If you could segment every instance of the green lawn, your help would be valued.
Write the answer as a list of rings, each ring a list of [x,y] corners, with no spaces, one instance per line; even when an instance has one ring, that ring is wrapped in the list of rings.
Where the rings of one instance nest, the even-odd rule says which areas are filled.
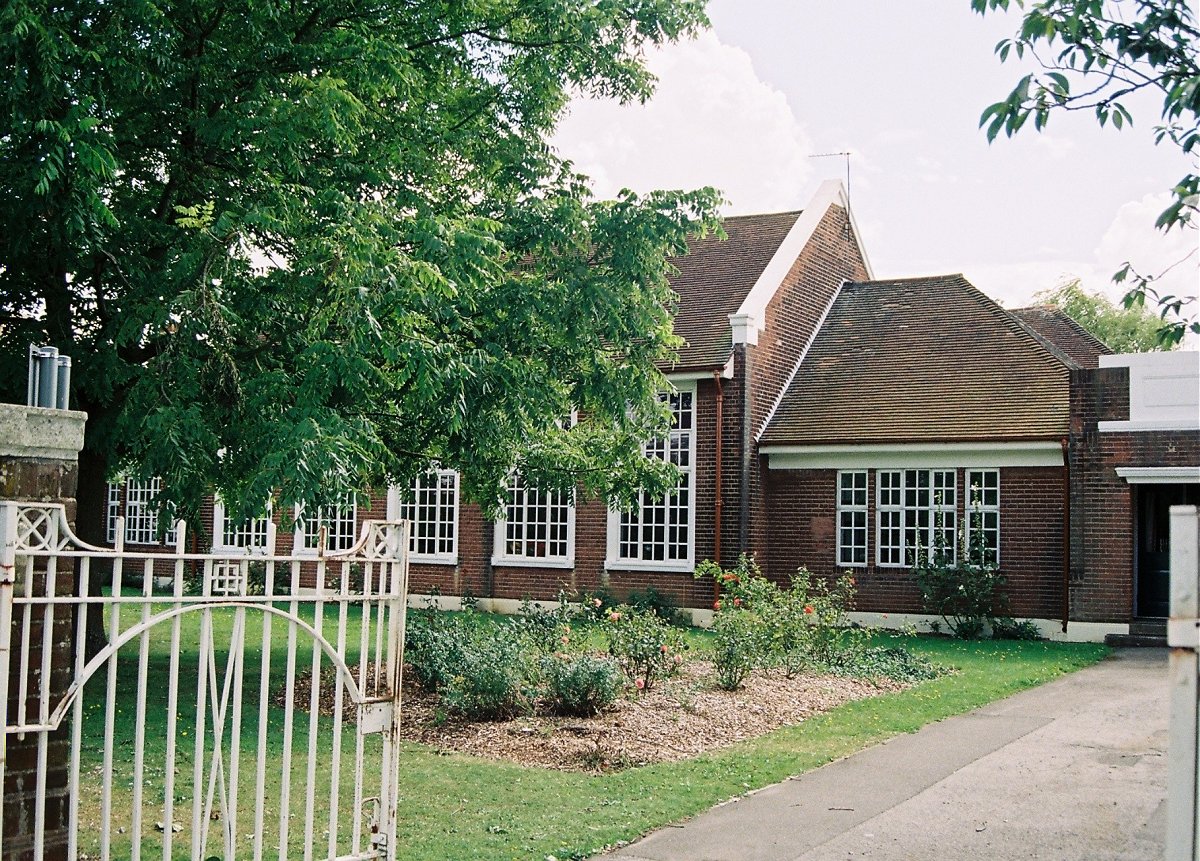
[[[902,645],[958,672],[898,693],[849,703],[824,715],[689,761],[649,766],[606,775],[571,774],[438,753],[420,745],[407,745],[403,751],[400,782],[400,857],[406,859],[532,859],[585,857],[605,846],[700,811],[724,799],[778,781],[938,719],[957,714],[1100,660],[1108,651],[1100,645],[1014,642],[965,643],[946,639],[877,636],[879,643]],[[169,626],[154,631],[149,706],[146,721],[147,796],[144,834],[146,850],[161,853],[154,824],[161,816],[167,666],[170,642]],[[135,648],[121,659],[115,753],[116,783],[112,829],[114,857],[129,857],[130,835],[114,833],[129,822],[137,659]],[[199,620],[194,614],[185,618],[180,658],[187,670],[181,676],[181,730],[176,789],[177,821],[184,825],[175,857],[184,857],[191,824],[191,765]],[[251,809],[257,732],[260,621],[248,620],[241,810],[238,817],[239,857],[249,857],[255,812]],[[84,726],[83,784],[94,789],[81,793],[83,823],[99,826],[98,770],[102,760],[104,674],[88,684]],[[283,760],[282,709],[268,708],[268,797],[264,846],[278,846],[278,792]],[[303,857],[296,830],[303,827],[307,776],[307,715],[298,712],[294,745],[290,857]],[[330,723],[322,720],[317,775],[317,835],[328,818]],[[353,731],[343,733],[343,781],[338,827],[348,832],[353,815],[347,776],[355,741]],[[276,620],[272,640],[272,685],[282,684],[287,628]],[[216,641],[227,643],[233,612],[215,614]],[[370,737],[366,759],[370,773],[378,766],[378,737]],[[98,840],[93,833],[80,844],[85,853],[94,853]],[[311,652],[301,644],[298,667],[308,667]],[[207,851],[218,855],[221,847],[214,832]],[[707,635],[696,633],[689,638],[701,650]]]

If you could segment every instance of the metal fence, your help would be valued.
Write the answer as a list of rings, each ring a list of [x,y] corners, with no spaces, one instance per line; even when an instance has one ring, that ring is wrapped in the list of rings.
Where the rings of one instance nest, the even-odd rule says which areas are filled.
[[[0,504],[0,718],[7,740],[0,743],[0,786],[5,773],[6,749],[32,745],[36,750],[32,858],[41,861],[55,839],[65,840],[67,858],[221,858],[388,859],[395,858],[401,674],[407,590],[407,523],[368,522],[350,551],[317,555],[277,555],[273,526],[266,556],[186,553],[187,529],[178,523],[173,553],[126,552],[119,538],[115,550],[87,545],[71,533],[62,505]],[[62,835],[47,820],[47,794],[55,789],[54,739],[68,738],[64,782],[70,793]],[[105,632],[93,654],[83,647],[99,623]]]
[[[1170,618],[1168,624],[1168,644],[1170,648],[1170,733],[1168,753],[1168,826],[1166,853],[1167,861],[1196,861],[1200,856],[1200,818],[1198,814],[1198,704],[1198,686],[1200,631],[1200,521],[1195,506],[1174,506],[1170,509],[1171,585]]]

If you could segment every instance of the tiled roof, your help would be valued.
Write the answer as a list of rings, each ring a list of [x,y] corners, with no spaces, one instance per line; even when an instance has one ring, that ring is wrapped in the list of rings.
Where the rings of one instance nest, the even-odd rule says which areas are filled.
[[[958,275],[845,284],[760,441],[764,445],[792,444],[1012,440],[1057,438],[1067,433],[1069,410],[1069,366],[1047,349],[1028,329]]]
[[[1078,323],[1061,309],[1050,305],[1040,305],[1009,311],[1081,368],[1097,368],[1099,356],[1111,354],[1112,350]]]
[[[688,254],[671,260],[679,272],[671,278],[671,285],[680,296],[673,330],[688,343],[680,349],[676,368],[685,369],[721,367],[728,360],[731,350],[731,339],[728,315],[736,312],[800,215],[799,211],[780,213],[730,217],[722,222],[728,238],[723,241],[712,237],[690,241]]]

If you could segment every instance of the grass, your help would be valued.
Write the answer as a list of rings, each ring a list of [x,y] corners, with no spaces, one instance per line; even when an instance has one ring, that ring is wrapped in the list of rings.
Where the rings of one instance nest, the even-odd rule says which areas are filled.
[[[1108,653],[1102,645],[1035,642],[973,642],[877,634],[877,645],[900,645],[958,671],[902,692],[850,703],[807,721],[688,761],[660,764],[603,775],[566,773],[440,753],[423,745],[405,744],[401,754],[399,857],[407,860],[585,858],[604,847],[706,809],[713,804],[819,766],[900,733],[911,732],[932,721],[960,713],[1091,664]],[[161,627],[152,636],[151,706],[146,719],[146,759],[152,784],[147,791],[147,850],[159,843],[152,824],[161,817],[161,778],[166,731],[164,687],[170,642],[169,627]],[[113,824],[128,823],[136,679],[136,649],[121,659],[115,763],[118,777]],[[245,688],[247,717],[243,725],[243,792],[253,793],[253,762],[246,757],[257,745],[259,624],[249,623]],[[102,673],[88,685],[85,709],[83,772],[86,780],[101,764],[104,682]],[[199,620],[185,616],[181,661],[192,669],[181,676],[181,728],[190,729],[195,700],[195,673]],[[307,715],[297,712],[291,822],[303,823],[307,757]],[[191,736],[181,737],[176,792],[183,850],[190,830]],[[271,787],[277,788],[283,765],[282,710],[271,706],[267,753]],[[328,816],[330,722],[321,721],[321,763],[317,773],[319,823]],[[272,633],[273,683],[282,683],[287,628],[277,621]],[[237,830],[242,855],[249,846],[253,813],[244,794]],[[271,790],[264,846],[278,845],[277,795]],[[83,793],[83,822],[99,825],[99,792]],[[213,614],[218,643],[227,642],[233,613]],[[128,857],[129,835],[114,835],[114,857]],[[688,633],[694,650],[703,650],[709,638],[703,632]],[[311,651],[301,642],[296,666],[308,668]],[[339,816],[353,817],[348,793],[343,790]],[[344,758],[354,753],[353,731],[343,734]],[[378,768],[377,748],[366,757],[369,775]],[[210,839],[207,852],[219,855],[219,843]],[[300,846],[293,841],[290,855],[301,857]]]

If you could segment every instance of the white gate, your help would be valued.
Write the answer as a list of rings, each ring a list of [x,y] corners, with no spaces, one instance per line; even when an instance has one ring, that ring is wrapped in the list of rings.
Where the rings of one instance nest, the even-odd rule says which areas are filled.
[[[126,552],[119,521],[115,550],[86,545],[71,532],[62,506],[2,502],[0,514],[0,721],[12,746],[37,747],[33,859],[41,861],[57,836],[47,832],[45,799],[56,790],[48,753],[68,738],[66,850],[68,859],[213,858],[393,859],[396,854],[398,739],[407,580],[407,523],[367,522],[355,546],[346,552],[277,556],[273,524],[265,556],[186,553],[186,528],[178,523],[173,553]],[[89,660],[82,645],[88,640],[89,606],[99,604],[108,644]],[[111,571],[111,589],[89,598],[93,580]],[[5,773],[5,739],[0,739],[0,787]]]

